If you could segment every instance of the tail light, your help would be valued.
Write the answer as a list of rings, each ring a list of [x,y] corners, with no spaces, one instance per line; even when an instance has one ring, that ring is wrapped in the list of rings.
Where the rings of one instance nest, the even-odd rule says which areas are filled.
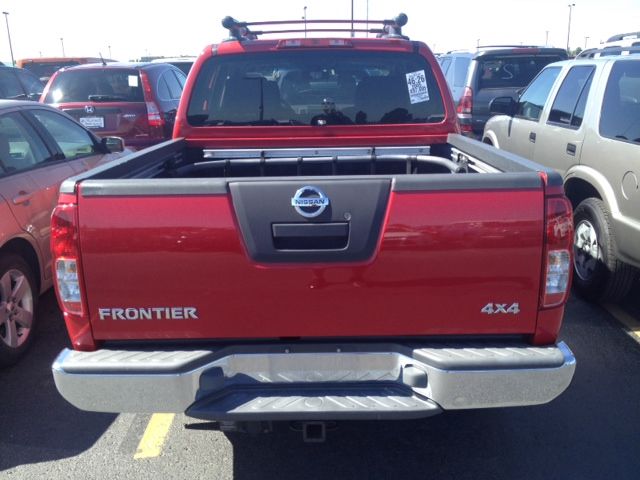
[[[546,201],[546,212],[544,260],[544,289],[541,301],[541,308],[552,308],[563,304],[567,299],[570,286],[572,267],[572,253],[573,227],[572,208],[570,203],[565,197],[549,197]]]
[[[473,106],[473,92],[471,88],[467,86],[464,89],[456,110],[460,125],[462,133],[472,133],[472,127],[471,122]]]
[[[146,105],[148,123],[150,127],[164,127],[165,123],[164,118],[157,105],[154,99],[149,78],[146,72],[140,70],[140,74],[144,97]]]
[[[73,204],[61,204],[55,208],[52,215],[51,230],[51,248],[53,257],[54,279],[55,289],[73,347],[78,350],[96,350],[96,345],[92,333],[82,286],[82,272],[80,262],[78,231],[77,206]]]

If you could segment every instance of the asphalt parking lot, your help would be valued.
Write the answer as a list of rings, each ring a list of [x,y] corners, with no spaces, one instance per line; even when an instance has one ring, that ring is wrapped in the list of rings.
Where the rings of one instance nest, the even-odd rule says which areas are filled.
[[[323,444],[304,444],[300,433],[280,424],[273,433],[253,437],[201,429],[202,425],[182,415],[167,418],[164,432],[145,446],[142,441],[151,427],[152,415],[117,415],[82,412],[67,404],[56,392],[49,366],[59,350],[68,344],[64,325],[51,291],[41,299],[39,312],[42,323],[32,351],[20,364],[0,372],[0,478],[34,479],[135,478],[372,478],[539,479],[562,478],[589,479],[637,479],[640,475],[640,457],[637,453],[640,436],[640,338],[621,323],[603,306],[589,304],[573,296],[568,306],[562,336],[573,350],[579,364],[572,384],[565,393],[551,404],[535,407],[447,413],[420,421],[363,423],[347,422],[337,424]],[[619,308],[632,328],[640,318],[640,285]]]

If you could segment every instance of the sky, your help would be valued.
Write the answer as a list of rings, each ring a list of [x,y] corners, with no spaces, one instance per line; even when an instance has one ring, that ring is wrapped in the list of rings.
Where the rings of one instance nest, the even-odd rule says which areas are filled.
[[[263,0],[209,1],[183,0],[179,2],[134,0],[87,1],[83,0],[59,0],[54,2],[39,0],[3,0],[2,7],[7,15],[15,59],[42,56],[61,56],[63,44],[66,56],[95,56],[101,53],[105,57],[124,61],[146,56],[197,55],[206,46],[220,41],[227,35],[219,23],[224,16],[230,15],[239,20],[252,21],[302,18],[305,5],[308,19],[349,19],[351,15],[351,0]],[[614,34],[640,31],[640,0],[576,0],[571,10],[565,0],[459,0],[455,1],[401,0],[353,0],[355,19],[366,19],[367,13],[370,19],[391,18],[403,11],[410,19],[402,32],[413,39],[424,41],[436,52],[494,44],[566,46],[570,9],[571,14],[570,48],[594,47]],[[10,64],[11,58],[5,25],[0,25],[0,61]]]

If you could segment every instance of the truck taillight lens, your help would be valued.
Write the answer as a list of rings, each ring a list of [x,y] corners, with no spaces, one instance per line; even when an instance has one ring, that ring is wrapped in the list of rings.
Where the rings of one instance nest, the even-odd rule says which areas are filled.
[[[82,278],[80,264],[77,211],[77,206],[73,204],[63,204],[57,206],[53,211],[51,223],[51,248],[53,257],[55,288],[59,303],[62,310],[69,335],[74,348],[80,350],[95,350],[96,346],[92,333],[82,290]]]
[[[541,304],[541,308],[550,308],[558,306],[566,301],[571,283],[572,261],[573,222],[571,205],[565,197],[552,197],[547,199],[546,206],[546,239],[545,243],[544,288]]]

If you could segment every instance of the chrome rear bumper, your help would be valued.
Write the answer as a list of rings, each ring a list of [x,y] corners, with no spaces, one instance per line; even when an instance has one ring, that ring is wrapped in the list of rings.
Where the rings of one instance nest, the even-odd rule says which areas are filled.
[[[63,397],[78,408],[89,411],[146,413],[159,412],[184,412],[193,417],[214,420],[324,420],[378,418],[415,418],[433,415],[443,409],[468,409],[542,404],[551,401],[568,387],[575,371],[575,358],[564,342],[548,348],[493,342],[470,344],[362,344],[246,345],[207,350],[153,351],[131,350],[101,350],[94,352],[62,351],[52,366],[56,386]]]

